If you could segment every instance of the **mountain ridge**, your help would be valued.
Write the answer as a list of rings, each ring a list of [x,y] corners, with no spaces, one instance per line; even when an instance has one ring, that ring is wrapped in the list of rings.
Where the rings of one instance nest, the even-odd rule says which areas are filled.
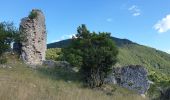
[[[47,48],[57,48],[55,47],[60,48],[61,48],[65,47],[69,45],[70,42],[71,44],[71,39],[64,39],[66,40],[62,40],[60,41],[47,44]],[[111,37],[112,40],[114,40],[116,45],[118,46],[122,46],[126,44],[138,44],[127,39],[122,39],[114,37]]]

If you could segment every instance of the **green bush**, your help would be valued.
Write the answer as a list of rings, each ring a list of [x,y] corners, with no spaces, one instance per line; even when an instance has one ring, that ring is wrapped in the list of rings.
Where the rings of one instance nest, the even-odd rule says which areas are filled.
[[[88,85],[93,88],[102,86],[103,84],[104,79],[111,70],[113,65],[116,64],[118,51],[114,43],[110,38],[111,37],[109,33],[102,33],[96,34],[95,32],[91,33],[88,31],[85,25],[80,26],[82,27],[78,27],[76,37],[73,38],[72,41],[71,45],[63,49],[62,50],[64,59],[69,62],[72,66],[76,67],[80,67],[80,71],[82,74],[83,78]]]
[[[38,13],[34,11],[31,11],[28,17],[31,19],[35,19],[38,15]]]
[[[16,41],[19,40],[18,37],[18,33],[19,33],[17,29],[13,26],[13,23],[1,22],[0,25],[0,63],[5,63],[6,62],[4,57],[3,56],[4,53],[10,49],[10,47],[11,43]]]
[[[46,54],[46,59],[49,60],[55,60],[55,61],[59,60],[59,57],[61,53],[61,49],[59,48],[50,48],[52,49],[47,49]]]
[[[0,58],[0,64],[4,64],[7,63],[7,59],[5,58]]]

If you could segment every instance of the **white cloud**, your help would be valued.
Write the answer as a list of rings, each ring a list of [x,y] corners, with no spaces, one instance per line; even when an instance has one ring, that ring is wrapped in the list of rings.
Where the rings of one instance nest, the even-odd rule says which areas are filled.
[[[108,22],[112,22],[114,20],[111,18],[107,18],[106,21]]]
[[[131,7],[130,6],[128,10],[132,13],[133,16],[140,16],[141,14],[141,10],[137,7],[139,6],[133,5]]]
[[[137,6],[136,5],[132,5],[128,10],[132,10],[137,8]]]
[[[163,33],[169,31],[170,29],[170,14],[166,16],[166,17],[159,21],[154,25],[154,29],[158,31],[159,33]]]
[[[139,16],[141,14],[138,12],[136,13],[134,13],[133,16]]]

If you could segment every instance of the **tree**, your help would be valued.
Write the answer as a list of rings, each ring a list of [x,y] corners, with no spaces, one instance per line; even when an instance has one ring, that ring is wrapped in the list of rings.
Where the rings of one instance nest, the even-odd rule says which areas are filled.
[[[18,33],[17,29],[13,26],[13,23],[2,22],[1,24],[0,22],[0,63],[4,63],[4,61],[5,61],[3,56],[2,56],[4,52],[6,52],[10,47],[11,43],[15,41],[16,39],[16,41],[19,40],[18,36],[17,32]]]
[[[80,67],[80,71],[83,77],[83,78],[88,85],[93,88],[95,87],[99,87],[103,85],[104,79],[108,74],[111,70],[113,65],[116,64],[118,51],[113,41],[113,40],[109,39],[111,38],[110,33],[102,33],[96,34],[95,32],[91,33],[87,29],[85,25],[83,25],[79,27],[78,28],[76,36],[77,37],[73,37],[71,45],[63,49],[62,50],[64,59],[69,62],[72,66]]]

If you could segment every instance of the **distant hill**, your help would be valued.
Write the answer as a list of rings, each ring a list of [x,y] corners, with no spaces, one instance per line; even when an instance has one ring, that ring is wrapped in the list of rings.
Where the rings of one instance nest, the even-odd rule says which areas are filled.
[[[62,48],[67,46],[71,43],[71,39],[65,39],[67,40],[63,40],[58,42],[51,43],[47,45],[47,48]],[[130,44],[137,44],[127,39],[121,39],[113,37],[112,36],[112,40],[114,40],[117,46],[120,46],[118,47]]]
[[[66,39],[68,40],[63,40],[61,41],[48,44],[47,45],[48,50],[50,48],[62,48],[67,46],[71,43],[71,39]]]
[[[154,77],[158,78],[160,80],[166,80],[163,78],[168,78],[170,75],[170,55],[164,52],[146,46],[140,45],[131,41],[127,39],[121,39],[113,37],[112,36],[112,40],[115,41],[116,44],[119,49],[118,61],[117,66],[131,65],[132,64],[142,65],[146,66],[146,67],[150,72],[150,73],[154,74]],[[71,39],[66,39],[68,40],[58,41],[60,42],[51,43],[46,46],[49,48],[62,48],[67,46],[71,43]]]

